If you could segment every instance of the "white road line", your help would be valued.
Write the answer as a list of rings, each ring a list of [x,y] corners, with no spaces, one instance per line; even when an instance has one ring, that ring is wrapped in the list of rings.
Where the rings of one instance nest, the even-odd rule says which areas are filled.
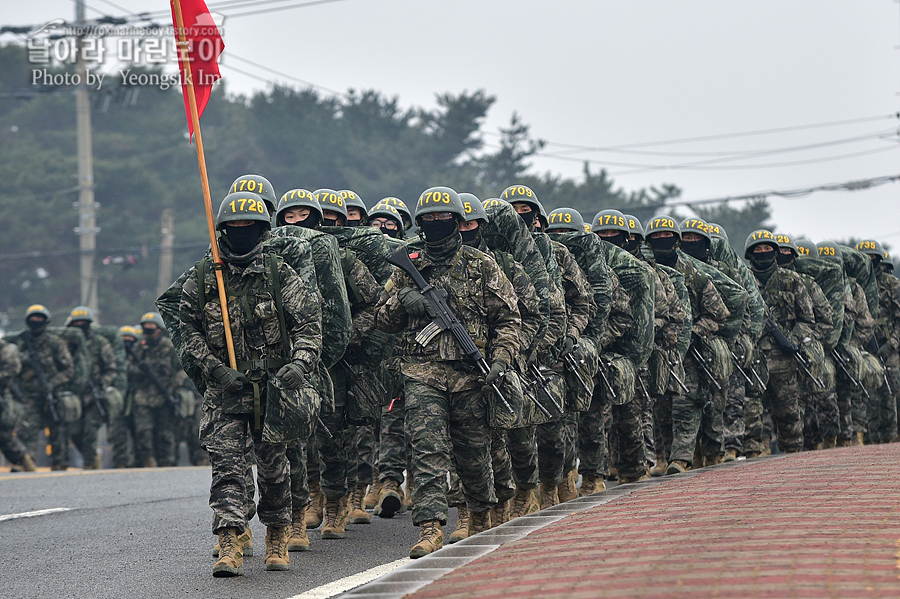
[[[345,592],[367,583],[413,561],[409,558],[404,558],[390,563],[384,564],[307,591],[287,599],[326,599]]]
[[[12,520],[14,519],[34,517],[55,513],[69,511],[72,509],[70,508],[60,507],[62,508],[53,508],[28,512],[20,513],[16,514],[0,515],[0,521]]]

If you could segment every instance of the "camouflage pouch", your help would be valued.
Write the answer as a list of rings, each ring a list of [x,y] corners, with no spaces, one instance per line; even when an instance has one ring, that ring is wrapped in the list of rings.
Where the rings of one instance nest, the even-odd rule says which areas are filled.
[[[545,385],[536,380],[530,385],[523,382],[523,392],[524,398],[522,427],[542,424],[561,418],[561,414],[557,406],[564,406],[566,389],[564,379],[562,375],[546,368],[541,368],[541,372],[547,381]],[[537,401],[549,412],[549,417],[536,405]]]
[[[319,409],[321,401],[318,393],[308,378],[296,389],[286,389],[281,380],[276,377],[269,377],[265,417],[262,428],[262,441],[269,443],[287,443],[295,440],[308,438],[314,428],[313,424]]]
[[[335,396],[333,382],[327,368],[322,360],[317,361],[315,369],[310,374],[310,381],[320,396],[321,404],[321,410],[325,412],[333,412],[335,408]]]
[[[14,400],[10,397],[4,397],[2,405],[2,410],[0,410],[0,425],[5,429],[12,430],[16,428],[21,422],[24,410],[22,404]]]
[[[68,423],[78,422],[82,415],[82,406],[81,399],[76,395],[69,391],[63,391],[56,394],[57,402],[56,408],[57,413],[61,421]]]
[[[566,395],[566,411],[583,412],[589,410],[593,394],[593,381],[598,369],[598,356],[595,344],[592,340],[583,336],[571,354],[581,380],[579,380],[567,364],[564,377],[567,390]],[[585,383],[589,389],[585,388],[581,381]]]
[[[636,380],[636,373],[633,362],[624,356],[617,354],[607,354],[608,361],[606,369],[606,374],[611,386],[615,392],[615,397],[611,397],[605,383],[600,384],[603,393],[606,394],[608,401],[613,405],[622,405],[626,404],[634,399]]]
[[[883,366],[877,357],[867,352],[860,352],[862,365],[860,381],[867,390],[871,391],[880,388],[883,383],[884,370]]]
[[[668,360],[668,353],[657,346],[653,348],[647,363],[647,390],[653,396],[658,396],[664,394],[669,384],[670,372],[670,366]]]
[[[521,381],[518,374],[513,369],[509,369],[500,381],[499,387],[512,412],[509,411],[502,401],[493,390],[486,391],[486,398],[488,422],[489,427],[496,429],[509,429],[523,426],[524,395]]]
[[[117,388],[112,386],[106,388],[103,395],[105,407],[109,418],[115,418],[122,414],[124,407],[124,397],[121,391]]]
[[[734,369],[729,342],[717,336],[702,338],[702,350],[703,356],[707,361],[710,370],[718,382],[722,385],[726,382],[731,375]]]
[[[686,375],[684,368],[683,360],[679,355],[677,360],[673,360],[670,364],[668,383],[666,391],[672,394],[679,395],[683,395],[685,392],[677,380],[684,382]],[[672,350],[674,354],[679,350]]]
[[[836,367],[832,359],[828,358],[824,360],[822,371],[820,377],[824,384],[826,389],[830,390],[835,388],[836,383]],[[821,389],[817,389],[816,393],[824,391]]]
[[[827,381],[824,381],[825,358],[824,349],[821,343],[814,339],[809,342],[801,344],[801,353],[807,360],[811,372],[826,384],[826,389],[829,388]],[[810,377],[803,375],[801,379],[804,389],[808,393],[819,393],[824,390],[816,384]]]
[[[356,368],[349,369],[348,376],[350,380],[347,392],[347,418],[353,424],[367,424],[379,418],[381,411],[382,398],[381,383],[377,376],[377,371],[373,369],[366,369]]]
[[[195,393],[192,390],[183,388],[175,389],[174,396],[179,402],[179,410],[182,418],[192,418],[196,412],[197,404],[197,398]]]
[[[854,346],[846,345],[848,346],[842,346],[839,351],[846,357],[847,367],[848,370],[855,380],[859,381],[861,380],[864,363],[862,353],[859,349]]]

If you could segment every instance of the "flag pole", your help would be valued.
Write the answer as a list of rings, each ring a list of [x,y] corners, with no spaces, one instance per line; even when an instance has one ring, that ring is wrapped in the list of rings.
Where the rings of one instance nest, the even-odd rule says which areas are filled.
[[[174,9],[176,32],[181,61],[184,66],[185,76],[185,85],[188,96],[188,101],[196,144],[196,149],[200,173],[213,261],[225,333],[226,345],[230,367],[236,369],[237,365],[227,304],[227,297],[223,274],[223,264],[220,257],[217,243],[206,164],[201,135],[199,117],[192,77],[191,66],[188,53],[188,44],[186,40],[180,0],[171,0]],[[200,286],[205,283],[200,281]]]

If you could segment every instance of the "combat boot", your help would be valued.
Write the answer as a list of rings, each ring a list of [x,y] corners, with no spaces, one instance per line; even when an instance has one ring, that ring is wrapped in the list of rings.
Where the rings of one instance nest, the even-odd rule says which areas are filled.
[[[771,438],[762,438],[762,450],[759,456],[766,456],[771,455]]]
[[[653,477],[659,477],[665,475],[666,469],[668,465],[666,458],[664,454],[657,454],[656,463],[650,470],[650,475]]]
[[[413,481],[411,476],[406,479],[404,498],[402,499],[401,508],[398,513],[404,513],[412,508],[412,501]]]
[[[737,454],[736,450],[732,449],[726,449],[724,455],[722,459],[723,462],[731,462],[737,460]]]
[[[31,455],[26,453],[23,457],[22,464],[22,470],[26,472],[33,472],[37,470],[36,465]]]
[[[443,534],[440,522],[437,519],[420,523],[420,536],[418,541],[411,549],[409,555],[413,560],[435,552],[443,547]]]
[[[580,497],[588,496],[606,489],[605,483],[602,477],[598,477],[590,475],[582,475],[582,483],[578,495]]]
[[[490,515],[491,527],[495,527],[505,523],[510,520],[509,500],[497,503],[490,510]]]
[[[470,537],[481,532],[488,531],[491,527],[491,510],[484,510],[479,512],[470,512],[468,534],[469,538]]]
[[[609,470],[609,473],[605,479],[613,481],[617,480],[618,476],[618,468],[615,466],[611,466]]]
[[[829,449],[837,447],[837,437],[826,437],[823,441],[823,449]]]
[[[379,503],[380,492],[383,485],[382,481],[376,481],[371,485],[370,485],[367,493],[364,498],[363,505],[363,509],[370,510],[374,509]]]
[[[287,546],[291,528],[287,526],[268,526],[265,540],[266,546],[264,563],[266,571],[288,571],[290,560]]]
[[[449,536],[448,543],[452,544],[465,539],[468,538],[469,518],[469,514],[467,506],[461,506],[457,508],[458,518],[457,529]]]
[[[690,468],[686,461],[680,460],[675,460],[670,463],[666,471],[666,475],[670,475],[679,474],[684,472]]]
[[[748,459],[754,459],[759,457],[759,452],[753,451],[749,451],[744,453],[745,458]]]
[[[370,524],[372,516],[365,510],[363,504],[366,488],[366,484],[358,484],[350,499],[350,503],[349,524]]]
[[[535,495],[535,489],[531,488],[525,489],[517,487],[516,492],[511,501],[511,506],[508,515],[508,519],[511,520],[537,511],[541,508]]]
[[[627,484],[647,480],[650,478],[649,469],[645,466],[643,471],[638,471],[632,474],[627,474],[619,473],[618,482],[619,485]]]
[[[343,539],[345,535],[345,529],[342,510],[342,498],[326,498],[324,509],[324,517],[322,525],[321,539]]]
[[[703,465],[707,467],[710,466],[714,466],[723,463],[723,456],[715,455],[717,456],[710,456],[704,457]]]
[[[245,557],[253,557],[253,547],[252,532],[250,526],[247,525],[244,532],[238,535],[237,540],[240,545],[242,554]],[[212,553],[213,557],[219,557],[220,551],[220,545],[216,544],[213,549]]]
[[[393,480],[389,479],[384,482],[382,487],[378,506],[379,510],[378,516],[382,518],[392,518],[397,511],[402,507],[400,484]]]
[[[150,456],[143,459],[142,467],[147,468],[157,468],[157,463],[154,457]]]
[[[578,475],[577,470],[573,469],[566,473],[564,480],[557,486],[558,501],[561,503],[575,499],[578,495],[577,486],[577,481]]]
[[[559,500],[557,486],[544,483],[541,483],[539,492],[540,498],[540,502],[539,509],[543,510],[558,504]]]
[[[853,443],[857,446],[861,446],[865,444],[865,436],[864,432],[860,431],[857,431],[855,435],[855,443]]]
[[[308,529],[315,529],[319,527],[323,519],[323,514],[324,496],[320,487],[320,482],[318,480],[309,482],[310,496],[310,502],[306,508],[306,516],[305,521]]]
[[[287,551],[308,551],[310,547],[310,542],[306,530],[306,524],[305,519],[306,513],[305,509],[302,511],[292,515],[291,533],[287,545]]]
[[[227,528],[219,530],[219,545],[221,549],[219,557],[213,568],[213,577],[230,577],[243,575],[243,555],[241,545],[238,540],[238,530],[235,528]]]

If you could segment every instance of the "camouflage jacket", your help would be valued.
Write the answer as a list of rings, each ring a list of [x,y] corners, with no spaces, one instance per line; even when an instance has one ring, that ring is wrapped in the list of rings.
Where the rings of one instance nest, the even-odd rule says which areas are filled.
[[[856,280],[851,278],[850,281],[851,290],[849,311],[853,320],[851,328],[852,334],[852,342],[857,346],[864,349],[869,340],[872,336],[876,323],[869,310],[864,291],[862,287]]]
[[[128,356],[128,369],[129,385],[135,405],[154,408],[160,407],[168,401],[167,397],[158,390],[150,376],[146,374],[135,359],[140,360],[156,377],[169,394],[184,384],[187,378],[182,368],[176,351],[171,341],[166,337],[161,337],[157,343],[151,344],[146,339],[134,344],[133,349],[134,356]]]
[[[0,396],[5,396],[8,388],[19,374],[21,370],[22,366],[18,350],[16,346],[0,338]]]
[[[825,348],[830,350],[832,346],[829,346],[828,342],[834,327],[834,313],[832,307],[823,291],[814,278],[806,274],[798,273],[807,289],[812,302],[815,324],[812,329],[814,337],[818,342],[822,343]]]
[[[534,244],[543,260],[548,275],[546,279],[536,279],[540,285],[543,280],[546,287],[546,301],[542,301],[542,306],[546,304],[545,328],[538,332],[539,342],[537,350],[541,356],[547,355],[552,357],[555,348],[561,347],[561,343],[568,331],[569,326],[563,288],[563,275],[558,263],[556,254],[557,250],[556,245],[545,233],[531,233]]]
[[[411,253],[410,257],[416,267],[429,282],[437,288],[446,291],[449,306],[490,363],[500,360],[510,366],[520,351],[519,334],[521,321],[514,289],[493,258],[476,249],[460,244],[450,259],[439,264],[432,261],[424,251]],[[401,333],[396,353],[401,357],[403,374],[418,380],[429,377],[431,362],[465,363],[467,358],[449,330],[440,332],[423,347],[414,337],[432,321],[428,316],[409,317],[398,295],[401,290],[414,285],[406,273],[399,269],[395,269],[376,308],[376,328],[388,333]]]
[[[672,278],[666,268],[651,261],[647,260],[653,267],[657,278],[656,293],[656,299],[654,309],[655,344],[662,350],[670,350],[677,346],[682,330],[689,318],[690,311],[678,293]]]
[[[543,318],[540,312],[540,301],[533,285],[526,274],[524,269],[510,254],[497,250],[489,250],[482,244],[481,251],[489,254],[497,263],[506,277],[511,283],[518,300],[518,305],[521,321],[519,332],[520,358],[524,359],[528,357],[526,352],[531,347],[543,323]]]
[[[371,330],[374,323],[374,309],[381,294],[381,288],[364,263],[348,248],[341,248],[341,258],[348,298],[350,302],[352,321],[352,331],[348,345],[348,350],[358,348],[364,336]]]
[[[108,340],[92,331],[86,337],[86,341],[92,360],[90,380],[99,393],[108,387],[115,385],[119,374],[117,360],[112,347]]]
[[[814,308],[808,291],[799,274],[787,269],[776,267],[765,283],[760,280],[758,284],[765,302],[768,308],[768,314],[773,320],[797,345],[801,345],[804,338],[812,336],[812,328],[815,323]],[[764,350],[780,349],[771,335],[764,335],[760,341],[760,348]]]
[[[224,265],[223,274],[228,295],[228,308],[238,369],[244,372],[264,370],[248,363],[255,360],[267,360],[276,365],[286,361],[302,363],[309,372],[319,358],[322,340],[321,315],[314,278],[303,279],[287,264],[277,257],[277,281],[270,281],[270,255],[259,251],[248,264],[229,263],[227,253],[223,252]],[[207,385],[213,369],[220,364],[228,365],[224,327],[215,274],[212,268],[207,268],[204,281],[199,281],[197,271],[185,282],[180,305],[180,320],[184,327],[183,342],[185,351],[198,366]],[[275,285],[280,286],[289,355],[285,355],[284,340],[276,307]],[[278,370],[273,365],[265,365],[265,371]],[[205,302],[201,305],[201,294]]]
[[[379,229],[372,227],[324,226],[319,228],[324,233],[334,236],[341,248],[350,248],[362,262],[380,286],[384,284],[391,275],[393,267],[383,259],[391,252],[386,238]]]
[[[555,259],[560,273],[566,311],[567,325],[565,329],[566,335],[574,338],[577,343],[581,335],[596,313],[596,306],[593,301],[591,287],[586,276],[564,244],[553,241]]]
[[[35,338],[27,329],[10,341],[18,345],[22,367],[19,376],[21,390],[25,394],[44,394],[47,390],[42,388],[34,368],[35,363],[39,364],[43,371],[51,391],[55,391],[70,380],[74,372],[74,361],[63,338],[48,331]],[[25,335],[30,338],[35,352],[30,351],[24,339]]]
[[[715,286],[708,276],[701,272],[692,264],[683,258],[679,257],[674,268],[684,276],[684,282],[687,289],[691,307],[692,323],[691,332],[703,338],[715,336],[730,315],[729,311]]]
[[[741,333],[747,336],[751,343],[755,344],[762,334],[765,321],[766,307],[754,276],[750,269],[740,258],[732,246],[724,239],[714,238],[710,247],[710,256],[717,262],[717,267],[732,279],[741,284],[748,294],[748,301],[741,328]]]
[[[881,344],[886,342],[890,343],[895,353],[900,347],[900,281],[892,274],[880,271],[877,276],[879,300],[879,312],[875,324],[877,342]]]

